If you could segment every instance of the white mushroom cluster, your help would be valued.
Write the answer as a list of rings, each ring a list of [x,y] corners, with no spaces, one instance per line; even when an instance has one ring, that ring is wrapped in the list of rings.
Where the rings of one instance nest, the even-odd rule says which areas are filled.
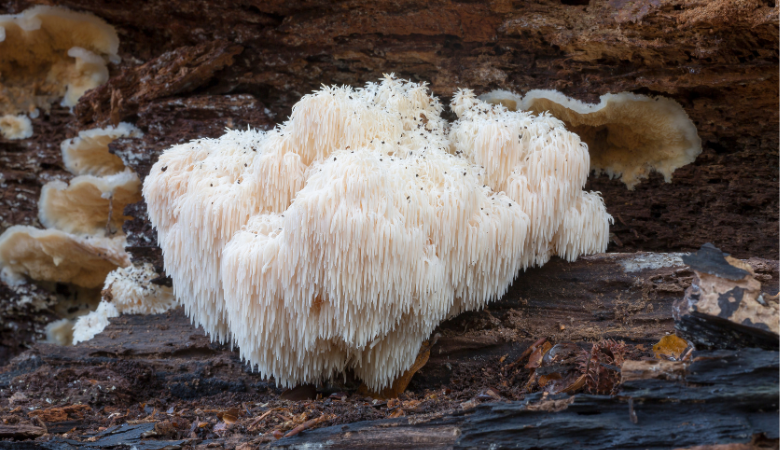
[[[220,139],[202,139],[168,149],[155,164],[142,189],[176,295],[196,323],[220,341],[232,340],[249,363],[284,386],[323,381],[350,368],[371,390],[381,390],[412,365],[422,343],[441,321],[462,311],[478,309],[503,294],[519,271],[547,262],[554,254],[572,260],[582,254],[603,251],[607,245],[610,218],[599,195],[582,191],[589,169],[588,148],[555,117],[512,111],[478,100],[470,90],[457,92],[451,104],[459,119],[451,125],[441,117],[442,105],[424,86],[389,76],[364,88],[325,87],[297,102],[288,121],[272,131],[229,131]]]

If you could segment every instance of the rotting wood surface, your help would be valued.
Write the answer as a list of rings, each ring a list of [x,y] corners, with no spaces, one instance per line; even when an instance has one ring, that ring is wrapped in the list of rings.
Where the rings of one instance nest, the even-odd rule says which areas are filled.
[[[573,395],[548,396],[534,393],[522,401],[489,403],[468,411],[420,420],[413,418],[386,420],[317,429],[304,436],[278,440],[272,448],[302,448],[307,444],[336,449],[385,449],[391,442],[393,448],[527,448],[562,449],[576,448],[611,449],[664,449],[714,443],[745,442],[753,433],[764,433],[767,439],[778,439],[777,403],[778,393],[778,352],[755,349],[745,349],[738,351],[694,352],[694,362],[687,367],[684,382],[672,382],[653,379],[640,379],[624,383],[618,396]]]
[[[193,327],[180,308],[162,315],[118,317],[95,339],[70,347],[39,344],[7,365],[0,377],[0,417],[41,429],[37,417],[58,419],[45,424],[49,448],[81,448],[77,442],[111,438],[109,431],[123,423],[152,423],[153,432],[138,440],[156,448],[163,445],[205,446],[211,442],[229,445],[300,445],[327,441],[337,448],[385,448],[389,441],[399,448],[480,448],[495,442],[500,447],[523,443],[523,447],[556,448],[586,437],[598,448],[626,448],[633,438],[641,448],[665,448],[706,443],[747,442],[759,431],[776,440],[777,407],[766,399],[777,397],[777,353],[742,350],[711,355],[695,354],[693,364],[668,362],[672,366],[682,365],[684,377],[648,378],[659,370],[632,368],[633,376],[614,397],[581,393],[543,397],[541,393],[525,393],[522,389],[528,375],[520,356],[541,337],[556,342],[574,341],[587,350],[590,342],[606,338],[628,341],[650,358],[650,347],[673,328],[672,307],[693,276],[677,254],[600,254],[569,263],[557,259],[518,278],[506,296],[480,312],[465,314],[441,325],[427,364],[412,378],[408,391],[395,400],[375,401],[357,393],[357,383],[349,377],[317,388],[322,400],[280,401],[280,390],[244,365],[236,351],[209,341],[200,328]],[[278,441],[270,433],[273,429],[287,429],[328,415],[318,427]],[[748,263],[776,281],[777,262],[751,259]],[[231,407],[239,421],[231,425],[218,418]],[[775,283],[766,282],[762,288],[768,296],[777,293]],[[88,409],[61,408],[73,404],[89,405]],[[680,430],[673,435],[660,431],[671,426]],[[631,407],[638,423],[632,423]]]

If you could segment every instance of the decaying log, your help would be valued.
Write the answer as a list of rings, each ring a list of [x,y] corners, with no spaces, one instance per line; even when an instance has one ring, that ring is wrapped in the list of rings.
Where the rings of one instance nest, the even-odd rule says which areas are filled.
[[[112,78],[110,82],[92,90],[82,98],[74,112],[81,122],[92,127],[100,127],[110,124],[115,125],[137,112],[139,105],[145,105],[164,97],[191,92],[211,79],[214,73],[233,63],[233,57],[241,52],[243,47],[223,41],[213,41],[193,47],[182,47],[172,52],[168,52],[150,62],[125,72],[120,76]]]
[[[505,296],[482,311],[467,313],[445,323],[435,332],[441,336],[432,348],[429,362],[412,378],[411,387],[415,389],[436,388],[466,374],[473,373],[503,357],[512,362],[533,342],[542,337],[555,341],[595,341],[608,338],[651,345],[666,333],[673,331],[672,305],[690,283],[692,273],[683,265],[680,254],[608,254],[585,257],[571,264],[556,258],[543,267],[530,270],[519,276]],[[38,343],[22,362],[28,371],[36,365],[47,369],[105,367],[114,372],[117,389],[105,394],[140,401],[144,395],[171,395],[179,398],[192,399],[226,390],[240,392],[265,389],[270,385],[248,370],[236,353],[209,341],[201,329],[192,327],[180,308],[166,314],[147,316],[126,315],[112,320],[108,328],[91,340],[72,347]],[[11,380],[0,375],[0,389]]]
[[[316,444],[318,448],[359,449],[386,448],[389,442],[395,448],[531,448],[558,449],[582,448],[665,449],[714,443],[749,442],[753,435],[761,434],[770,439],[778,439],[778,352],[755,349],[743,349],[734,351],[697,352],[681,380],[661,380],[656,377],[639,377],[626,380],[617,396],[572,395],[550,396],[535,394],[520,402],[491,403],[444,417],[394,419],[323,428],[291,438],[282,439],[273,444],[272,448],[300,448]]]
[[[24,424],[20,424],[18,425],[0,425],[0,439],[12,439],[16,440],[29,439],[33,439],[42,436],[45,432],[45,428]]]
[[[329,448],[385,448],[388,442],[399,448],[480,448],[487,447],[562,448],[587,442],[597,448],[671,448],[713,443],[748,442],[755,433],[777,440],[778,352],[742,348],[734,351],[695,352],[691,361],[625,361],[621,389],[616,395],[562,394],[553,397],[538,392],[513,401],[493,391],[449,408],[376,421],[348,421],[318,429],[307,429],[292,437],[280,439],[247,434],[244,442],[293,448],[319,443]],[[571,263],[557,260],[519,276],[506,296],[482,311],[467,313],[441,325],[427,364],[415,374],[408,388],[414,392],[454,391],[500,382],[502,368],[519,359],[530,345],[544,338],[556,342],[580,342],[611,338],[648,346],[673,329],[672,307],[692,281],[693,272],[682,263],[682,254],[600,254]],[[281,393],[271,382],[252,372],[232,349],[213,343],[177,309],[165,314],[148,316],[121,315],[92,340],[70,347],[41,344],[14,360],[0,376],[0,398],[19,392],[26,408],[43,399],[57,399],[64,405],[89,404],[98,412],[102,405],[135,405],[154,404],[197,405],[222,395],[243,396],[262,402],[276,401]],[[88,421],[69,420],[46,423],[50,433],[64,433],[87,426]],[[357,385],[335,380],[334,387],[318,387],[322,396],[349,396],[343,391],[355,392]],[[87,448],[68,437],[46,441],[50,448]],[[151,434],[142,440],[152,445],[182,441]],[[53,420],[61,405],[45,405],[49,410],[34,415]],[[774,262],[751,260],[751,268],[777,267]],[[765,295],[776,295],[775,283],[765,283],[761,288]],[[202,441],[190,439],[178,445],[186,447]],[[267,410],[261,418],[273,417],[273,410]]]
[[[747,264],[724,255],[712,245],[708,244],[694,254],[683,256],[684,262],[688,264],[695,273],[693,281],[683,297],[674,304],[673,311],[676,322],[675,327],[679,335],[692,341],[700,348],[725,348],[756,347],[776,349],[780,346],[780,337],[778,333],[780,322],[778,299],[776,295],[764,295],[761,289],[761,283],[756,279],[754,270]]]

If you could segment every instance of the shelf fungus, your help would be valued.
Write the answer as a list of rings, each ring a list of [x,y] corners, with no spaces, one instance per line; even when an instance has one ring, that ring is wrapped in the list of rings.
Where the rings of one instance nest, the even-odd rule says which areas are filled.
[[[512,111],[482,102],[469,90],[458,91],[451,104],[459,119],[452,125],[441,117],[442,105],[424,86],[390,77],[362,88],[326,87],[298,101],[288,121],[270,132],[229,130],[221,139],[203,139],[172,147],[162,154],[144,183],[143,191],[177,297],[193,320],[219,341],[232,340],[249,363],[284,386],[323,381],[350,368],[371,390],[380,391],[413,365],[422,344],[440,322],[462,311],[478,309],[503,294],[520,270],[546,263],[553,254],[572,260],[583,254],[603,251],[607,245],[610,218],[599,195],[581,191],[589,171],[588,148],[556,118]]]
[[[61,7],[36,6],[14,15],[0,15],[0,72],[3,76],[0,82],[0,114],[31,113],[39,108],[48,111],[51,104],[59,98],[63,106],[73,107],[84,92],[100,85],[108,80],[107,62],[119,62],[118,52],[119,40],[114,28],[92,14],[77,12]]]
[[[18,115],[8,114],[6,115],[0,116],[0,134],[4,138],[10,140],[26,139],[32,136],[33,130],[30,119],[25,115]]]
[[[579,135],[589,148],[591,168],[598,173],[604,173],[613,178],[619,178],[631,190],[653,171],[660,173],[667,182],[671,182],[673,171],[693,162],[702,151],[701,140],[693,123],[680,105],[673,100],[662,97],[651,97],[629,93],[607,94],[601,96],[599,104],[588,104],[567,97],[559,92],[550,90],[531,90],[523,97],[507,91],[500,90],[484,94],[481,98],[490,103],[501,104],[512,110],[521,110],[536,113],[546,112],[563,121],[569,130]]]
[[[59,292],[75,292],[74,298],[61,298],[51,311],[62,320],[52,323],[47,329],[48,341],[62,344],[71,344],[73,321],[100,307],[100,290],[107,278],[113,280],[126,272],[118,272],[113,278],[109,274],[130,266],[130,257],[125,251],[125,237],[121,226],[129,217],[124,215],[124,206],[143,200],[140,193],[141,183],[137,174],[126,168],[122,160],[109,152],[108,145],[113,140],[122,137],[138,137],[142,132],[131,125],[122,123],[118,126],[82,131],[77,138],[67,140],[62,144],[63,158],[68,169],[77,176],[68,182],[52,181],[43,186],[39,203],[39,221],[47,228],[43,230],[28,226],[13,226],[0,235],[0,270],[3,280],[10,285],[20,285],[25,282],[31,282],[62,297]],[[129,269],[128,276],[139,282],[149,281]],[[100,309],[107,324],[106,307]]]
[[[26,276],[34,280],[68,283],[84,287],[100,287],[107,274],[118,267],[129,266],[129,258],[124,249],[124,237],[104,238],[87,236],[81,237],[51,229],[43,230],[28,226],[13,226],[4,232],[0,238],[0,267],[4,281],[11,283]]]
[[[131,124],[121,122],[116,126],[111,126],[81,131],[77,137],[67,139],[61,143],[62,158],[67,170],[76,175],[89,175],[102,176],[115,174],[125,170],[125,165],[120,157],[110,152],[108,146],[114,140],[125,137],[142,137],[142,132]]]
[[[142,200],[140,189],[141,183],[136,173],[128,171],[102,177],[88,175],[79,176],[71,180],[69,185],[61,181],[50,182],[43,186],[39,203],[39,221],[48,228],[54,228],[76,234],[88,234],[97,236],[114,235],[120,231],[125,220],[131,219],[123,214],[125,206]]]

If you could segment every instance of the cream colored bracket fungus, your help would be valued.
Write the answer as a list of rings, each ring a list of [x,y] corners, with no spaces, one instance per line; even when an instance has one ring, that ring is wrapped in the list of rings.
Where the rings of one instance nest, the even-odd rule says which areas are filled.
[[[125,206],[141,200],[140,188],[141,184],[137,174],[128,170],[116,174],[100,177],[89,175],[78,176],[70,181],[70,185],[61,181],[50,182],[43,186],[39,203],[39,220],[46,228],[54,228],[76,234],[87,234],[100,236],[111,235],[121,231],[124,221],[131,218],[123,214]]]
[[[457,92],[451,106],[460,119],[451,126],[441,117],[442,105],[423,85],[387,77],[378,84],[370,83],[364,88],[326,87],[299,100],[287,122],[270,132],[229,131],[220,139],[202,139],[168,149],[155,164],[144,185],[144,193],[176,295],[193,319],[219,340],[232,339],[245,359],[282,386],[323,381],[349,368],[373,390],[381,390],[412,365],[422,343],[441,321],[462,311],[478,309],[503,294],[520,270],[547,262],[553,254],[569,259],[606,249],[610,218],[599,195],[581,191],[589,171],[588,148],[555,117],[512,111],[479,101],[470,90]]]
[[[62,106],[73,107],[84,92],[105,83],[108,78],[107,62],[119,62],[118,52],[119,40],[115,29],[92,14],[76,12],[61,7],[37,6],[15,15],[0,15],[0,114],[31,113],[39,107],[47,111],[54,100],[62,98]]]
[[[34,280],[70,283],[84,287],[98,287],[102,285],[108,273],[117,268],[129,265],[129,257],[124,250],[124,237],[110,239],[90,236],[78,237],[59,230],[42,230],[27,226],[12,226],[0,236],[0,273],[4,281],[10,284],[28,277]]]
[[[531,90],[524,97],[499,89],[479,97],[488,102],[503,105],[512,110],[530,111],[535,113],[548,112],[565,123],[568,129],[578,134],[589,147],[591,167],[598,173],[605,173],[612,178],[619,178],[631,190],[653,170],[663,175],[666,182],[670,182],[674,171],[682,166],[692,163],[702,151],[701,140],[693,123],[680,105],[673,100],[661,97],[651,97],[629,93],[607,94],[601,96],[599,104],[588,104],[567,97],[559,92],[550,90]]]
[[[140,137],[144,134],[131,124],[121,122],[116,126],[111,126],[81,131],[77,137],[64,140],[61,144],[62,157],[67,170],[76,175],[89,175],[102,176],[115,174],[125,170],[125,165],[121,158],[109,152],[108,145],[114,140],[125,137]]]
[[[76,293],[73,299],[64,299],[55,306],[55,312],[65,319],[47,326],[48,341],[64,344],[70,344],[73,319],[99,306],[100,290],[107,276],[112,285],[129,296],[128,292],[134,291],[116,280],[123,277],[134,280],[146,279],[131,268],[126,272],[120,269],[130,264],[129,255],[124,251],[125,239],[121,231],[122,223],[129,218],[122,213],[126,205],[140,200],[140,181],[137,175],[125,167],[121,159],[109,153],[108,144],[115,139],[126,136],[137,137],[142,133],[131,125],[122,123],[115,127],[82,131],[77,138],[66,140],[62,145],[63,157],[69,170],[78,175],[68,183],[60,181],[49,182],[43,187],[39,204],[39,219],[47,229],[41,230],[25,226],[11,227],[0,236],[0,274],[5,282],[12,286],[22,286],[25,278],[35,280],[39,286],[57,283],[71,284],[70,289]],[[149,307],[155,311],[157,287],[145,287],[151,294],[140,299],[151,301]],[[98,314],[107,325],[110,308],[117,308],[112,303],[110,307],[102,306]],[[166,298],[170,301],[173,295],[169,292]]]
[[[33,132],[32,124],[29,118],[24,115],[14,115],[9,114],[0,116],[0,134],[4,138],[10,140],[26,139],[32,136]]]

